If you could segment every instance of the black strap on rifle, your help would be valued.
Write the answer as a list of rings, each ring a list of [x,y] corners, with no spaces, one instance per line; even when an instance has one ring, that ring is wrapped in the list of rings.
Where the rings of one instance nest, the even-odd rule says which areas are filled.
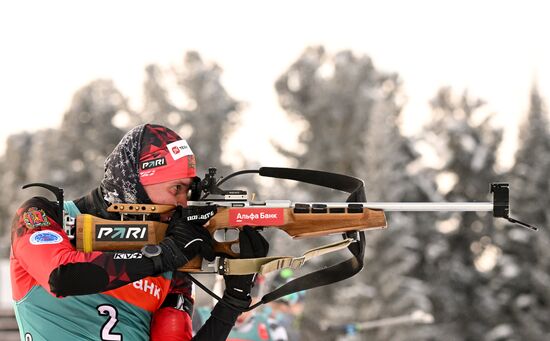
[[[335,283],[350,278],[362,270],[365,247],[365,236],[363,231],[356,231],[343,234],[343,238],[352,238],[357,241],[348,246],[348,250],[352,253],[352,257],[345,261],[310,273],[290,281],[262,297],[261,301],[250,307],[248,310],[254,309],[258,306],[280,298],[292,293]],[[294,180],[321,186],[350,193],[347,202],[366,202],[366,197],[364,183],[361,179],[345,175],[314,170],[286,168],[278,168],[264,167],[259,170],[259,175],[277,178]]]

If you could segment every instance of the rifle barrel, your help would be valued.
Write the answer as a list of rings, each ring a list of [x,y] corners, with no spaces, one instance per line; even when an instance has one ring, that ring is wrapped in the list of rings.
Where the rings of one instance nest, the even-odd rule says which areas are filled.
[[[220,206],[237,208],[241,207],[254,208],[270,207],[285,208],[294,208],[298,205],[304,205],[332,208],[346,208],[352,205],[356,207],[362,204],[363,208],[376,209],[387,211],[399,211],[403,212],[412,211],[421,211],[432,212],[436,211],[455,212],[474,212],[493,211],[495,205],[491,202],[361,202],[357,203],[343,202],[292,202],[288,200],[268,200],[264,202],[236,201],[192,201],[188,202],[189,206],[195,205],[200,206],[210,204],[215,204]]]
[[[447,212],[455,211],[470,212],[493,211],[493,203],[489,202],[481,202],[477,203],[465,202],[442,202],[438,203],[434,202],[410,202],[406,203],[398,202],[373,202],[369,203],[364,203],[364,207],[374,209],[381,209],[385,211],[449,211]]]

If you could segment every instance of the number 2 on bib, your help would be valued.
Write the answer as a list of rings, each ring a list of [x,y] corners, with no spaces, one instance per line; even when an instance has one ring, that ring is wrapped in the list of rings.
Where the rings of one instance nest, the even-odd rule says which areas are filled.
[[[112,305],[104,304],[106,305],[101,305],[97,307],[99,315],[108,316],[108,320],[102,325],[100,336],[102,341],[122,341],[123,339],[122,334],[118,333],[112,333],[112,329],[115,327],[118,322],[117,316],[118,312],[116,308]]]

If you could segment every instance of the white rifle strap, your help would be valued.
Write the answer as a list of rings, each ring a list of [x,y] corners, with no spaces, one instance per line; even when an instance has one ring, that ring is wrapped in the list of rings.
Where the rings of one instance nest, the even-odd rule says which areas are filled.
[[[270,272],[286,268],[297,269],[304,265],[309,260],[315,257],[341,250],[348,247],[355,239],[349,238],[340,241],[315,248],[308,251],[299,257],[284,256],[274,257],[268,257],[244,259],[224,259],[224,275],[242,275],[258,273],[261,274],[266,274]]]

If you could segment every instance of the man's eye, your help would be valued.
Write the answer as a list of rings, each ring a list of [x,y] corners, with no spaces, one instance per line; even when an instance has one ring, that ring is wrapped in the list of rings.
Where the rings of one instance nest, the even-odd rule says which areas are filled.
[[[178,194],[184,193],[187,192],[187,186],[185,186],[180,184],[175,186],[175,193]]]

